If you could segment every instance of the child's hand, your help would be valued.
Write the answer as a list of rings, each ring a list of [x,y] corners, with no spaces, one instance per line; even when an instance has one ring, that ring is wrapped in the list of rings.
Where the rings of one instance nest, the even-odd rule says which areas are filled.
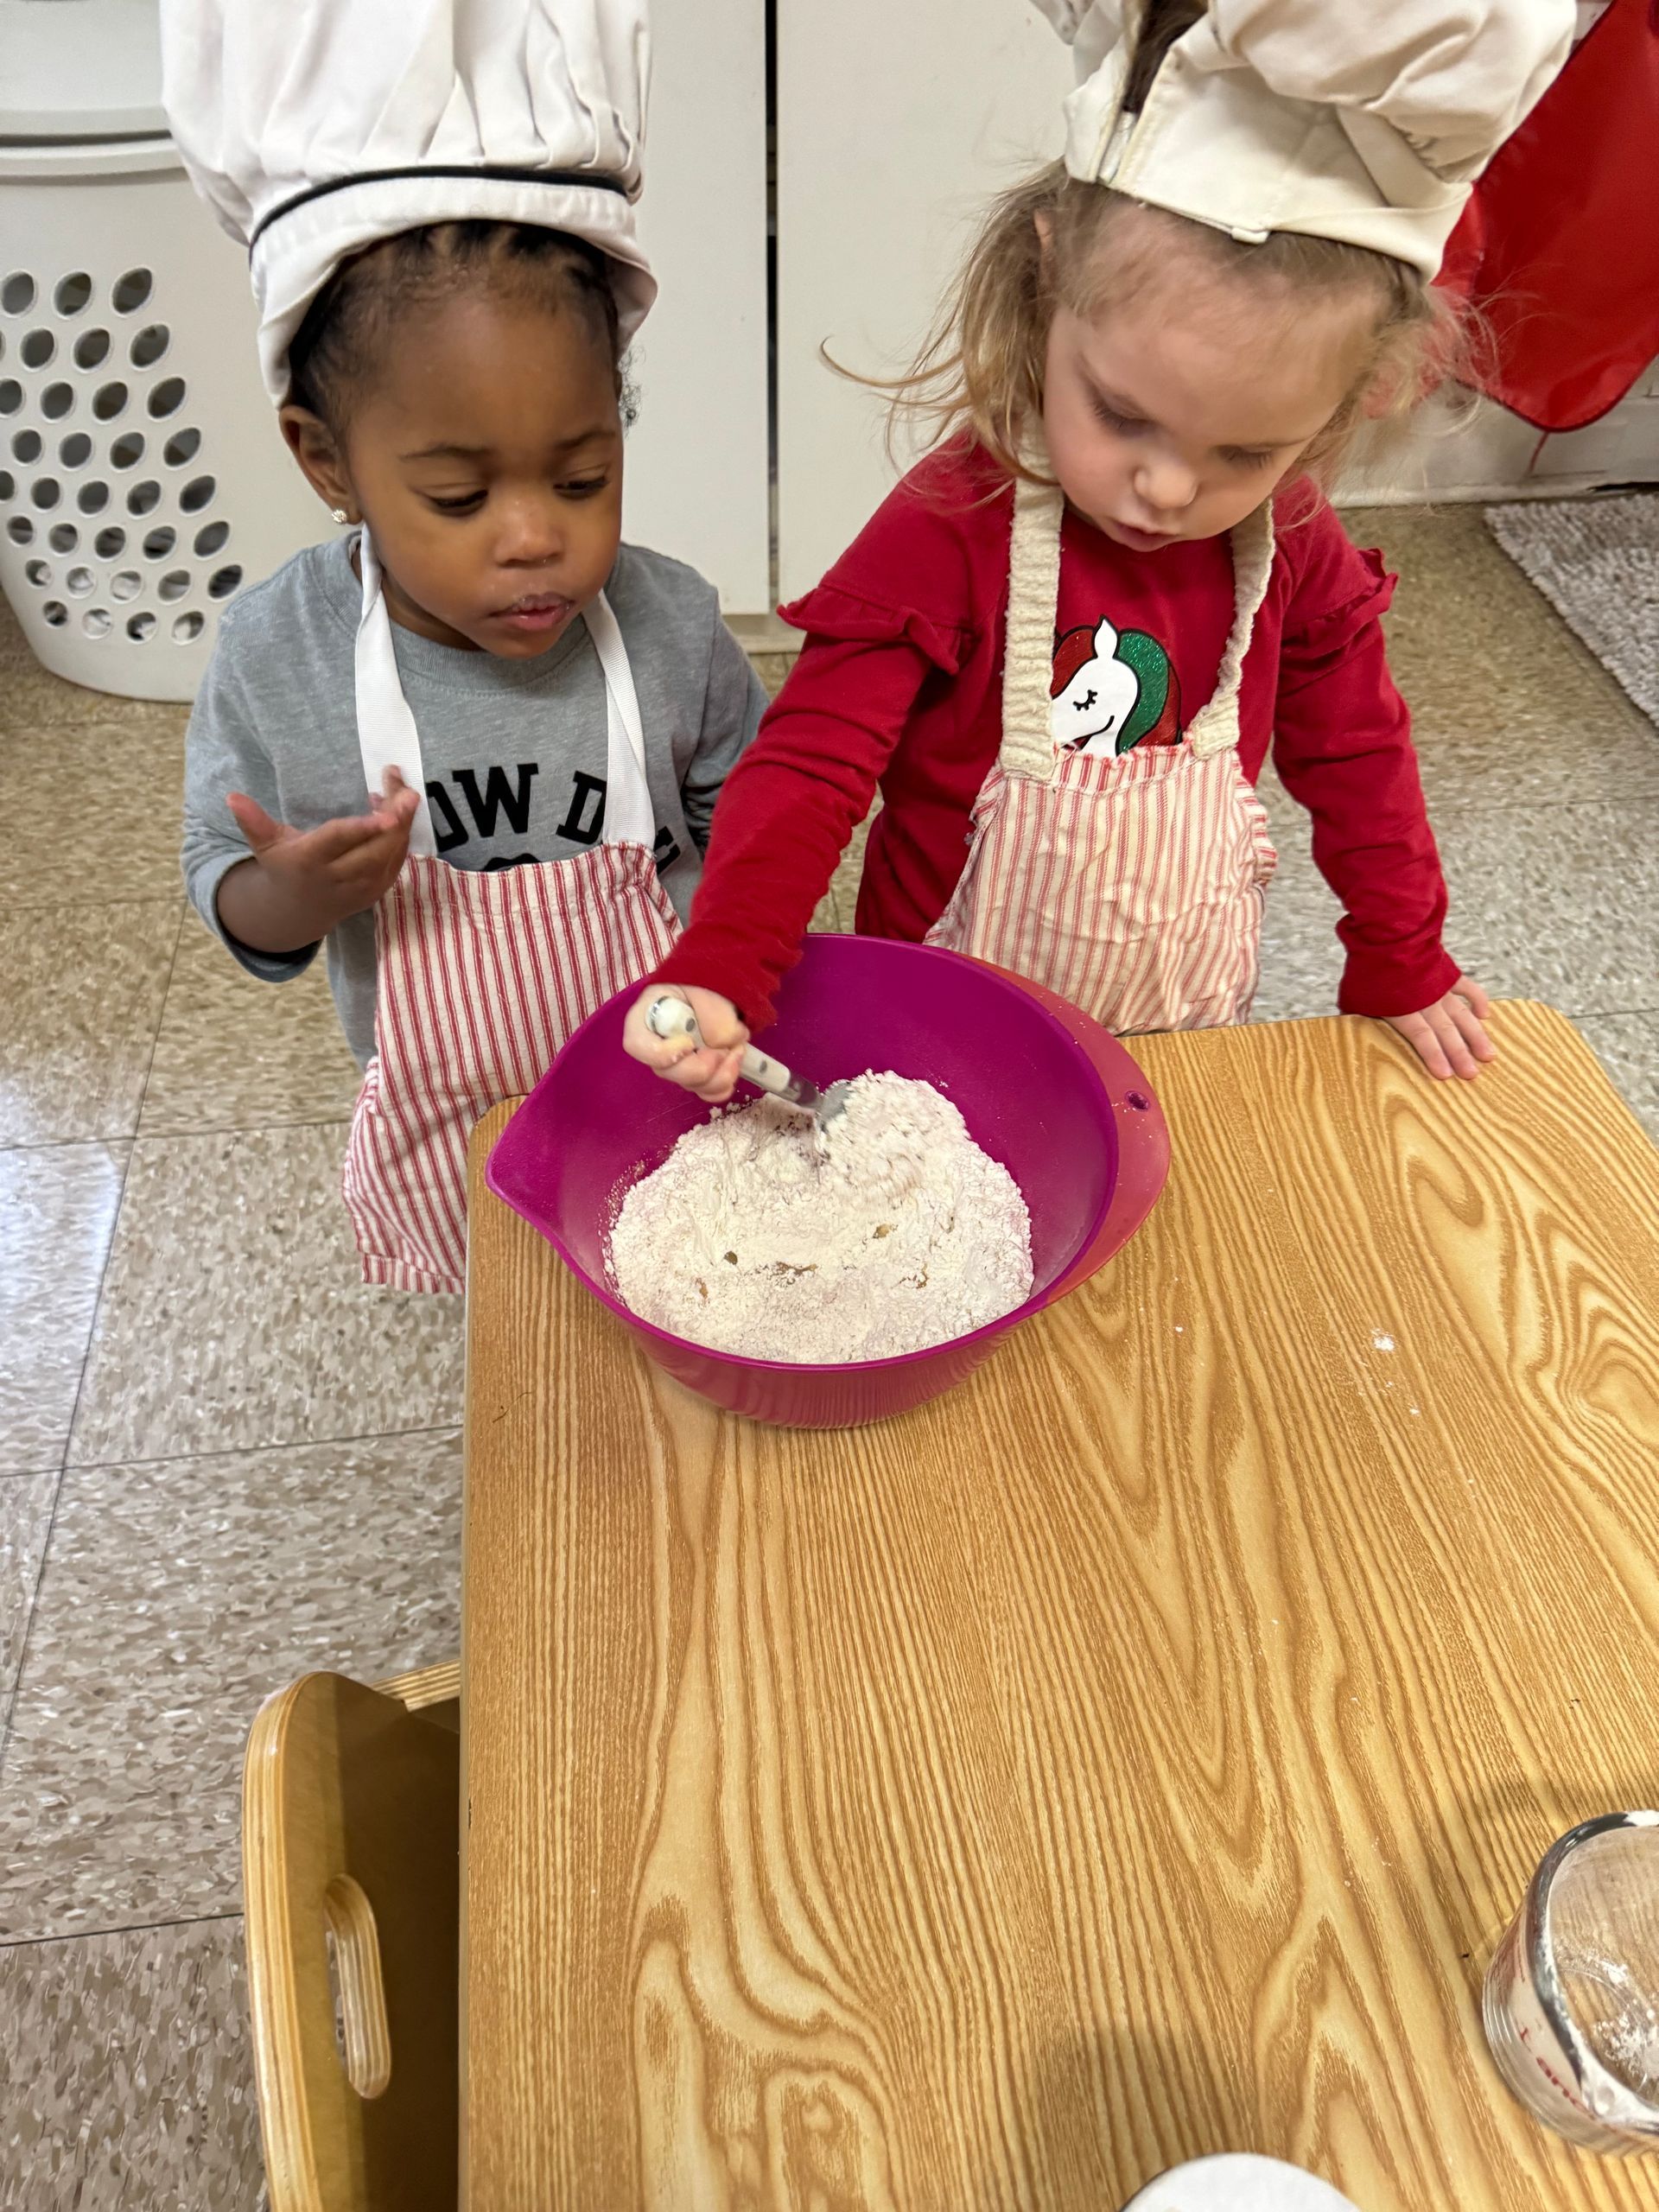
[[[385,791],[364,815],[338,818],[304,833],[274,819],[257,803],[240,792],[228,795],[229,808],[251,850],[261,882],[237,887],[234,899],[256,910],[255,926],[289,935],[300,930],[299,942],[314,942],[340,921],[374,906],[395,881],[407,855],[410,829],[419,806],[419,796],[394,768],[387,770]],[[232,933],[258,947],[259,937],[248,938],[221,903],[221,912]]]
[[[710,1104],[723,1103],[733,1093],[748,1033],[732,1001],[707,989],[658,983],[648,986],[627,1014],[623,1042],[628,1053],[671,1082],[687,1088]],[[663,996],[679,997],[691,1007],[705,1043],[701,1050],[684,1037],[668,1039],[658,1037],[646,1023],[648,1007]]]
[[[1482,987],[1464,976],[1443,998],[1421,1012],[1387,1019],[1387,1025],[1402,1035],[1419,1055],[1430,1076],[1444,1079],[1454,1075],[1471,1079],[1478,1073],[1478,1063],[1491,1062],[1497,1052],[1482,1025],[1491,1013],[1491,1002]]]

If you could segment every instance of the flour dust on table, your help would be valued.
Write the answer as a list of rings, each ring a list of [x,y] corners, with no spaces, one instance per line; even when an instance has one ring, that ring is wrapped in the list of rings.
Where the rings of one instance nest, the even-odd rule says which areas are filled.
[[[874,1071],[850,1084],[844,1111],[823,1126],[770,1098],[719,1113],[681,1138],[664,1162],[628,1192],[611,1234],[610,1261],[619,1296],[645,1320],[712,1349],[756,1359],[832,1364],[899,1356],[941,1344],[999,1319],[1026,1300],[1032,1286],[1029,1213],[1012,1175],[974,1143],[957,1108],[928,1083]]]

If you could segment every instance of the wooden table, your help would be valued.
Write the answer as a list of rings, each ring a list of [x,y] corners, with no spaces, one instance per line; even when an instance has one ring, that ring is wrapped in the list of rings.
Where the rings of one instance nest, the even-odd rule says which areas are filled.
[[[1580,1816],[1659,1799],[1659,1158],[1565,1020],[1523,1003],[1500,1009],[1501,1065],[1472,1086],[1431,1084],[1376,1027],[1337,1020],[1142,1040],[1141,1057],[1172,1121],[1175,1168],[1151,1224],[1103,1276],[1013,1338],[962,1390],[892,1425],[830,1435],[768,1431],[716,1414],[663,1378],[479,1178],[503,1109],[474,1144],[466,1577],[466,2189],[470,2212],[732,2207],[1111,2208],[1168,2164],[1221,2147],[1276,2152],[1326,2174],[1368,2212],[1529,2212],[1659,2207],[1659,2165],[1578,2154],[1522,2115],[1488,2063],[1477,2018],[1482,1968],[1544,1847]]]

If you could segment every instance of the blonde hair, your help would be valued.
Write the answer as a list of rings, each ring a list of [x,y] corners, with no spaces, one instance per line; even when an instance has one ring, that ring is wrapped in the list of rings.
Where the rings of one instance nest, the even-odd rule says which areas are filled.
[[[1204,223],[1141,204],[1099,183],[1077,181],[1057,161],[995,200],[912,365],[898,378],[860,379],[890,395],[892,442],[903,422],[919,418],[938,441],[965,431],[1011,475],[1031,475],[1020,455],[1027,425],[1041,415],[1045,359],[1052,315],[1062,304],[1088,320],[1133,296],[1166,255],[1173,237],[1189,243],[1224,278],[1256,280],[1287,296],[1371,296],[1376,318],[1360,372],[1341,407],[1302,455],[1300,470],[1326,483],[1339,467],[1363,423],[1401,422],[1436,385],[1467,368],[1472,321],[1407,264],[1362,246],[1304,234],[1275,231],[1262,244],[1243,243]],[[1171,44],[1204,13],[1202,0],[1146,0],[1131,63],[1124,105],[1137,112]]]

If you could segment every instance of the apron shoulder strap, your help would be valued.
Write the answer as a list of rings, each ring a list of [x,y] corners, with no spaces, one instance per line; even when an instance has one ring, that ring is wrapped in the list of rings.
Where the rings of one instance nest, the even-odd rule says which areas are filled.
[[[1046,782],[1057,774],[1059,764],[1051,732],[1051,693],[1060,568],[1060,534],[1065,499],[1058,486],[1015,479],[1010,535],[1009,586],[1002,690],[1001,741],[998,762],[1006,775]],[[1027,466],[1045,467],[1047,456],[1037,449],[1027,449]]]
[[[655,810],[650,790],[642,719],[630,663],[619,622],[606,594],[601,592],[582,613],[604,675],[607,729],[607,789],[605,807],[604,842],[608,844],[635,843],[652,851],[655,837]]]
[[[1235,612],[1211,698],[1195,716],[1185,734],[1192,753],[1201,760],[1236,746],[1239,741],[1239,695],[1243,667],[1252,638],[1255,620],[1262,602],[1274,564],[1275,542],[1271,499],[1235,526],[1230,536],[1235,581]]]
[[[420,804],[410,830],[409,852],[425,857],[435,856],[435,838],[426,795],[422,753],[418,732],[400,683],[378,562],[365,526],[357,538],[361,582],[361,604],[354,656],[355,708],[359,748],[366,789],[372,798],[383,793],[387,768],[396,766],[408,785],[420,794]]]

